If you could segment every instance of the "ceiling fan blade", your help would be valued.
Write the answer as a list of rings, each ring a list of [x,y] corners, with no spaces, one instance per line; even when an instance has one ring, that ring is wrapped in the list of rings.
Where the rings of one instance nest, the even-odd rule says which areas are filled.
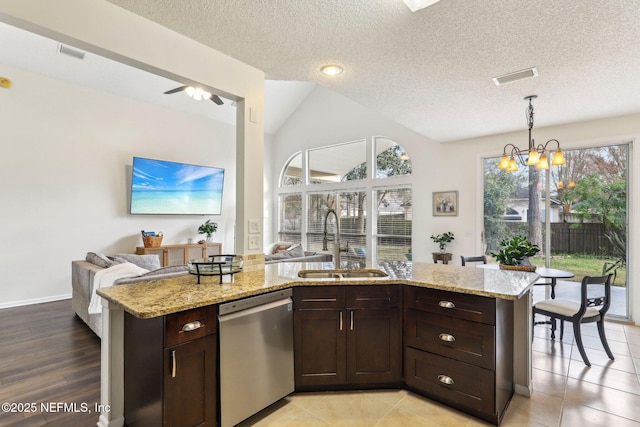
[[[215,103],[218,105],[222,105],[224,104],[222,100],[219,96],[215,95],[212,95],[210,99]]]
[[[164,92],[164,94],[171,94],[182,91],[185,89],[186,89],[187,86],[186,85]]]

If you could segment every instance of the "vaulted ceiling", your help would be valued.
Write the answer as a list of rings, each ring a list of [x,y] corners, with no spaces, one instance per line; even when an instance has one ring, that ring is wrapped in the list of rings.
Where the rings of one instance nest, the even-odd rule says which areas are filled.
[[[517,130],[526,129],[524,96],[538,94],[535,102],[537,127],[637,113],[640,109],[640,0],[495,0],[487,1],[443,0],[413,14],[401,0],[371,0],[363,1],[327,0],[317,1],[193,0],[182,2],[171,0],[109,0],[115,4],[167,27],[262,70],[273,80],[315,82],[356,101],[436,141],[448,141]],[[492,77],[536,66],[538,77],[499,86],[494,85]],[[330,63],[340,64],[346,71],[330,78],[318,72],[321,66]]]

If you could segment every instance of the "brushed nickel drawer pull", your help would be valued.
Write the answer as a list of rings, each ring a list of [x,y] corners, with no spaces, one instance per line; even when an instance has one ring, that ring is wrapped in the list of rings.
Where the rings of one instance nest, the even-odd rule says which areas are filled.
[[[453,379],[451,377],[444,375],[439,375],[438,378],[439,381],[444,384],[449,385],[453,385],[454,383]]]
[[[339,326],[341,332],[343,329],[343,313],[341,310],[339,318]]]
[[[175,353],[175,350],[172,350],[171,355],[171,374],[172,378],[175,378],[176,377],[177,365]]]
[[[442,333],[443,334],[439,334],[439,339],[443,341],[449,342],[453,342],[455,341],[455,337],[454,336],[450,334]]]
[[[453,309],[455,308],[455,304],[453,302],[447,301],[440,301],[439,304],[440,307],[449,309]]]
[[[350,330],[354,331],[354,313],[352,310],[350,313]]]
[[[188,332],[196,330],[202,327],[203,326],[201,322],[196,320],[196,321],[191,322],[184,324],[182,328],[182,332]]]

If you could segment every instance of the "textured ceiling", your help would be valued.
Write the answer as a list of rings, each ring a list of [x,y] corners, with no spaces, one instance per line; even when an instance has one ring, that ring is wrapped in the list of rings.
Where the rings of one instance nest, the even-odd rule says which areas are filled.
[[[401,0],[324,0],[320,1],[258,0],[109,0],[113,3],[185,35],[264,71],[269,79],[315,82],[356,101],[434,140],[447,141],[517,130],[526,129],[524,96],[536,94],[536,127],[546,126],[640,112],[640,0],[445,0],[412,14]],[[539,77],[495,87],[490,78],[534,66],[538,68]],[[345,68],[344,74],[331,78],[319,73],[320,65],[337,63]]]

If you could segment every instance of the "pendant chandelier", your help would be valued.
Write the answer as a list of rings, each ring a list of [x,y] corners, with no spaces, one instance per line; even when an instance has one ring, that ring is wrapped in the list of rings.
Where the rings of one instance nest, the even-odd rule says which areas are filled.
[[[501,159],[498,168],[510,172],[514,172],[518,170],[518,162],[523,166],[534,166],[540,170],[545,170],[549,169],[549,158],[551,158],[551,164],[555,166],[567,164],[560,147],[559,141],[555,139],[551,139],[544,144],[539,144],[536,146],[534,141],[531,136],[531,132],[534,125],[534,109],[531,101],[537,97],[537,95],[531,95],[523,98],[529,102],[526,113],[528,124],[528,149],[521,149],[512,144],[505,145]],[[557,147],[554,151],[547,147],[553,142]],[[510,147],[510,153],[508,153]]]

